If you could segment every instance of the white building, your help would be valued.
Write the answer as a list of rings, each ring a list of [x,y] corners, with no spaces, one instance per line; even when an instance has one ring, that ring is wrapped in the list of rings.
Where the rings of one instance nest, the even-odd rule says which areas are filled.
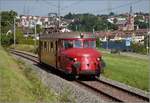
[[[30,15],[24,15],[20,16],[20,26],[23,27],[27,27],[32,28],[36,25],[35,24],[42,26],[46,25],[48,21],[48,17],[32,16]]]

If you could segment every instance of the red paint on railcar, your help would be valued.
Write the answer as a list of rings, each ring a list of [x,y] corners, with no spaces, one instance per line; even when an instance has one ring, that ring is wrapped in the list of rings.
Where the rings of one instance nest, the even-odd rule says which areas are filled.
[[[102,54],[95,49],[96,45],[96,41],[95,37],[91,34],[86,34],[86,33],[82,35],[78,33],[66,33],[60,34],[55,33],[57,34],[49,34],[40,36],[40,45],[39,51],[40,51],[39,55],[40,61],[52,66],[60,68],[61,70],[66,72],[70,74],[77,75],[90,75],[99,76],[101,72],[102,68]]]
[[[68,69],[68,71],[72,72],[72,69],[76,69],[76,71],[77,75],[82,74],[96,75],[97,74],[98,76],[101,68],[101,65],[99,59],[100,57],[101,59],[101,53],[100,53],[96,50],[92,48],[69,48],[69,49],[62,51],[60,55],[62,55],[66,57],[67,58],[62,59],[61,64],[64,64],[64,61],[68,64],[64,66],[66,66],[66,69]],[[80,66],[75,68],[72,67],[72,65],[75,65],[73,64],[77,62],[80,63]]]

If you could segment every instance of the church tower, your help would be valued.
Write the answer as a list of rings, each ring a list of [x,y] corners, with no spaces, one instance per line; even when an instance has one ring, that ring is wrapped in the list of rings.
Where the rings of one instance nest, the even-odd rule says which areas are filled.
[[[127,30],[131,31],[134,30],[134,14],[132,10],[132,6],[130,6],[130,11],[128,16],[127,29]]]

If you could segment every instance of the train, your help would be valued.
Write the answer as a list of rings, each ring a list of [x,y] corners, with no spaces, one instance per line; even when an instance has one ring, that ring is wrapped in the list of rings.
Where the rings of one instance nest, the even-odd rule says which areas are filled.
[[[38,55],[40,63],[43,63],[50,66],[60,70],[70,75],[77,77],[84,75],[89,76],[99,77],[105,65],[105,64],[102,58],[102,53],[97,50],[96,49],[96,39],[93,33],[82,32],[66,32],[62,33],[58,32],[48,33],[50,32],[45,32],[39,36],[39,46]]]

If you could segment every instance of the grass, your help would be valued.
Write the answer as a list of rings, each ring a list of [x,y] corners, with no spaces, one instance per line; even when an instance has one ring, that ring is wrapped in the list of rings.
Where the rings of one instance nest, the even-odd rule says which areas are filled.
[[[36,51],[34,45],[21,44],[17,44],[15,47],[15,49],[28,52],[36,53]],[[14,48],[14,45],[11,45],[10,48]]]
[[[0,102],[54,102],[58,99],[56,95],[54,95],[54,93],[42,84],[40,80],[37,79],[36,74],[32,71],[30,67],[25,67],[21,61],[15,60],[6,52],[4,51],[2,47],[0,47],[0,84]]]
[[[117,54],[112,54],[104,53],[103,56],[104,60],[106,63],[106,67],[103,74],[104,76],[110,79],[118,81],[129,85],[143,90],[148,91],[149,83],[149,71],[148,67],[149,65],[149,61],[147,60],[142,59],[138,59],[134,57],[124,56]]]
[[[62,88],[63,92],[60,93],[60,98],[58,99],[62,102],[67,103],[76,103],[76,97],[72,95],[72,91],[69,87],[65,86],[66,87]]]
[[[117,54],[112,54],[104,53],[103,56],[106,63],[106,67],[103,74],[101,74],[108,78],[114,80],[121,82],[126,84],[143,90],[148,91],[149,87],[149,71],[148,67],[149,65],[149,61],[147,60],[136,58],[134,57],[124,56]],[[33,51],[34,46],[23,45],[19,45],[15,48],[17,49],[26,51],[30,52]],[[101,51],[105,51],[104,49],[100,49]]]

